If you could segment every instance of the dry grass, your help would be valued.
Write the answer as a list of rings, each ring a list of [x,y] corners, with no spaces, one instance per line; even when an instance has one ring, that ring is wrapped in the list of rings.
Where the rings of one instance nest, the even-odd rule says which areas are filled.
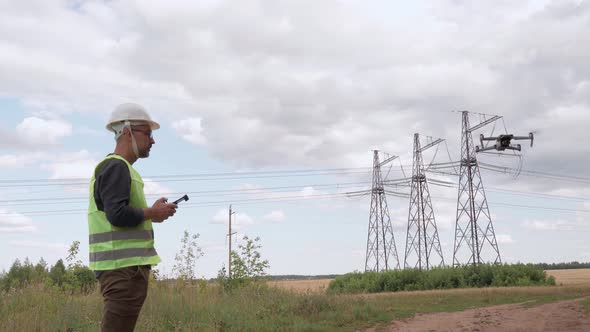
[[[559,285],[590,285],[590,269],[570,269],[568,270],[546,270],[547,274],[552,276],[556,278],[556,283]]]
[[[312,279],[308,280],[292,280],[270,281],[267,284],[270,286],[297,292],[298,293],[307,293],[305,292],[320,293],[324,292],[327,290],[329,283],[334,279]]]
[[[590,296],[590,270],[550,271],[563,286],[547,287],[514,287],[457,289],[368,294],[329,295],[324,293],[331,279],[277,281],[269,282],[272,288],[259,287],[254,284],[249,287],[237,289],[229,293],[220,292],[219,288],[205,284],[201,287],[181,285],[173,287],[166,283],[157,284],[151,289],[138,323],[137,331],[242,331],[355,331],[381,323],[386,324],[393,320],[411,317],[419,313],[462,311],[471,308],[511,303],[526,303],[533,305],[574,298]],[[30,288],[0,295],[0,331],[97,331],[103,304],[98,290],[90,295],[71,294],[56,291]]]

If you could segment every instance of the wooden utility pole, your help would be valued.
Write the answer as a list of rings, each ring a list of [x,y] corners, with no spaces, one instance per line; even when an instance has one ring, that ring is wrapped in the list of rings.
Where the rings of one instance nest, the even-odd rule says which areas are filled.
[[[231,267],[232,263],[231,256],[232,248],[231,250],[232,238],[232,232],[231,228],[232,214],[235,214],[235,212],[232,212],[232,208],[230,203],[229,210],[229,230],[228,234],[229,238],[229,244],[228,263],[228,278],[231,278]]]

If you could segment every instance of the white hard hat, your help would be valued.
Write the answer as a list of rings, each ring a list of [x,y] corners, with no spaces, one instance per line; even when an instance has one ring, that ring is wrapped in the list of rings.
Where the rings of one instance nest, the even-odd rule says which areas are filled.
[[[125,103],[116,107],[114,111],[111,114],[111,116],[106,126],[107,130],[117,133],[117,131],[113,126],[117,127],[118,124],[122,124],[126,122],[130,125],[136,125],[145,124],[149,125],[152,130],[160,129],[160,126],[157,122],[153,121],[149,115],[144,107],[138,104],[134,103]]]

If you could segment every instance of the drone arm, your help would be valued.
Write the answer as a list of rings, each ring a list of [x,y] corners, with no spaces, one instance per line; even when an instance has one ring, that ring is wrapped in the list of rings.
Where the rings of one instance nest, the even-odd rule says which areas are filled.
[[[476,152],[481,152],[489,150],[494,150],[495,148],[495,146],[493,145],[491,146],[479,148],[481,147],[477,146],[476,147]]]
[[[512,137],[512,139],[517,140],[521,140],[530,139],[531,141],[530,147],[531,146],[532,148],[533,144],[534,136],[532,132],[527,136],[516,136]]]

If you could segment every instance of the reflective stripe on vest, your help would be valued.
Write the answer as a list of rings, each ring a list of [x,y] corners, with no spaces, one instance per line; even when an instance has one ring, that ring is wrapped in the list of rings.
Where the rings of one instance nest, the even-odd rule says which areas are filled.
[[[112,260],[116,260],[124,258],[135,257],[148,257],[153,256],[157,254],[154,248],[130,248],[128,249],[123,249],[107,251],[100,252],[90,253],[90,262],[94,262]]]
[[[120,240],[149,240],[153,239],[154,235],[153,230],[130,230],[126,231],[115,231],[93,234],[89,234],[89,245],[105,242]]]
[[[117,155],[110,155],[97,165],[90,184],[88,217],[89,233],[89,267],[93,270],[110,270],[133,265],[155,265],[161,261],[154,247],[154,238],[151,220],[146,220],[134,227],[121,227],[113,226],[107,219],[105,213],[97,208],[94,195],[94,187],[96,180],[96,171],[104,162],[110,159],[118,159],[125,162],[129,170],[131,179],[131,185],[129,201],[129,206],[137,208],[146,208],[147,206],[143,190],[143,181],[141,177],[125,159]]]

